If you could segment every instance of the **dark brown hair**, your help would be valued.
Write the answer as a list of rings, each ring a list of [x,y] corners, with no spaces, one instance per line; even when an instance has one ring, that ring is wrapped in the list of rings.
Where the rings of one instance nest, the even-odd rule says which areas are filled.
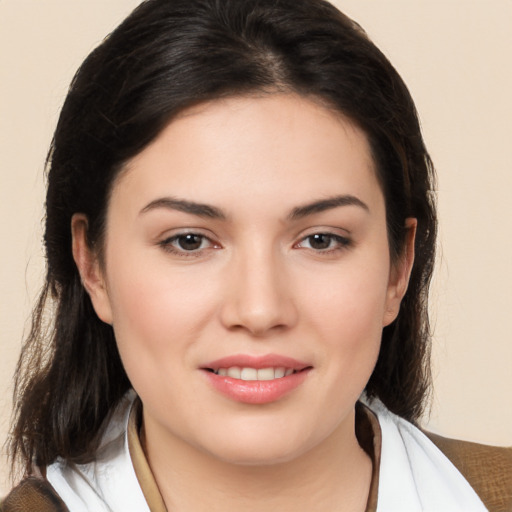
[[[356,23],[322,0],[146,0],[84,61],[74,78],[60,116],[48,158],[45,244],[47,260],[46,283],[34,312],[32,329],[21,354],[16,380],[16,415],[11,444],[13,459],[20,458],[30,473],[32,464],[47,465],[59,457],[77,462],[91,461],[104,419],[131,386],[118,354],[112,327],[98,320],[72,258],[70,221],[76,211],[88,215],[88,242],[100,251],[111,186],[124,163],[148,145],[175,115],[192,104],[228,96],[283,91],[311,97],[340,112],[357,124],[368,136],[385,199],[391,257],[399,258],[404,247],[406,217],[417,217],[416,258],[408,290],[396,321],[384,329],[379,359],[366,388],[367,396],[380,398],[390,410],[413,422],[421,414],[430,382],[427,294],[433,266],[436,226],[433,198],[433,169],[421,136],[416,110],[408,90],[395,69]]]

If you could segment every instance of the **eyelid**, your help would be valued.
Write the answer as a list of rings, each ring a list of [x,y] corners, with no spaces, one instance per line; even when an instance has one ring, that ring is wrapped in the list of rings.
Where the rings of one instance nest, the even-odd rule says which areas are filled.
[[[197,257],[204,256],[204,253],[212,249],[220,249],[221,245],[213,239],[212,235],[206,235],[201,229],[189,228],[184,228],[176,231],[171,234],[167,234],[161,237],[157,244],[159,246],[166,252],[185,258],[190,257]],[[188,251],[174,246],[173,242],[177,241],[180,237],[185,237],[189,235],[193,235],[209,242],[209,246]]]
[[[171,239],[176,238],[182,236],[191,235],[195,235],[203,237],[213,241],[217,238],[215,234],[209,230],[203,228],[192,226],[187,226],[186,226],[161,230],[159,234],[155,238],[155,243],[161,243]]]
[[[326,254],[338,252],[347,249],[353,245],[353,241],[352,238],[347,230],[338,228],[319,227],[313,229],[308,233],[302,233],[299,237],[298,241],[293,244],[293,248],[304,249],[320,254]],[[316,235],[322,235],[329,237],[337,242],[337,244],[334,248],[316,249],[313,247],[302,247],[301,245],[310,238]],[[344,234],[340,234],[341,230]]]

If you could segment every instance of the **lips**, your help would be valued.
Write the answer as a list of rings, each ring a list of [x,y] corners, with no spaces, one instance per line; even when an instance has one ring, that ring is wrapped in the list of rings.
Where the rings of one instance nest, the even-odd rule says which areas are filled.
[[[251,404],[262,404],[277,401],[302,384],[312,368],[312,366],[289,357],[272,354],[263,356],[235,355],[209,362],[201,368],[204,372],[210,385],[216,390],[231,400]]]

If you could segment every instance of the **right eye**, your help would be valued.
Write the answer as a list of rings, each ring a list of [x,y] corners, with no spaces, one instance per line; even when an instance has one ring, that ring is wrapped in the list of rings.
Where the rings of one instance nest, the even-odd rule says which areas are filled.
[[[158,244],[166,251],[183,257],[198,255],[203,251],[210,248],[218,248],[219,246],[215,244],[208,238],[204,235],[190,232],[192,233],[181,233],[165,239]]]

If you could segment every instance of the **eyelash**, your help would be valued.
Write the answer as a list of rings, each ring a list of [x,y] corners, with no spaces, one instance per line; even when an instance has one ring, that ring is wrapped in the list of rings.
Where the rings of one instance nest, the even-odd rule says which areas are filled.
[[[316,249],[312,247],[305,247],[305,249],[309,249],[320,254],[330,254],[341,251],[348,248],[352,245],[352,241],[348,238],[333,233],[325,232],[317,232],[309,235],[301,239],[299,243],[294,246],[297,247],[302,248],[301,246],[305,241],[309,240],[311,246],[311,240],[315,237],[324,237],[328,239],[329,244],[330,246],[333,241],[336,245],[332,248]]]
[[[207,247],[201,247],[206,240],[211,245],[207,248],[219,248],[221,247],[203,234],[192,232],[186,232],[184,233],[180,233],[159,242],[159,245],[167,252],[182,257],[199,257]],[[200,245],[197,249],[187,250],[183,248],[179,248],[172,244],[179,243],[179,239],[184,239],[188,237],[195,237],[200,239]]]
[[[205,249],[214,248],[220,248],[219,244],[215,244],[210,238],[202,234],[193,232],[186,232],[177,234],[163,240],[158,244],[167,252],[182,257],[198,257],[202,255]],[[294,248],[302,248],[314,251],[319,254],[330,254],[338,252],[348,248],[352,245],[352,241],[348,238],[335,234],[327,232],[317,232],[309,235],[301,239],[298,243],[294,245]],[[194,237],[199,240],[200,245],[197,249],[187,250],[173,245],[179,243],[180,239],[184,239],[188,237]],[[336,247],[318,248],[311,247],[311,242],[314,237],[322,237],[326,238],[329,246],[334,242]],[[309,247],[303,247],[302,244],[309,239]],[[204,242],[208,242],[210,247],[202,247]]]

